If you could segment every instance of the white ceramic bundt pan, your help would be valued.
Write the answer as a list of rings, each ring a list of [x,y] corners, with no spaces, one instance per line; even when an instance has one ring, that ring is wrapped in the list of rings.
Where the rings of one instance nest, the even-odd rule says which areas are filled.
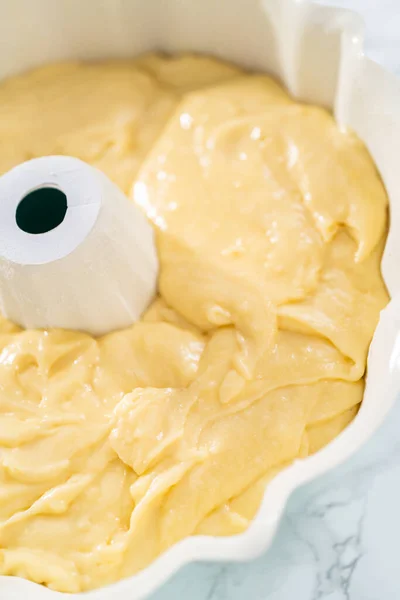
[[[390,196],[391,227],[383,262],[384,277],[393,300],[383,313],[370,350],[366,391],[362,407],[353,423],[332,443],[314,456],[295,463],[277,476],[269,486],[258,514],[246,532],[230,538],[194,537],[179,542],[141,573],[108,587],[82,595],[89,600],[136,600],[145,598],[182,566],[193,561],[245,560],[261,554],[270,544],[290,493],[298,486],[339,464],[356,451],[375,431],[393,404],[400,387],[400,192],[400,81],[363,55],[363,24],[358,16],[347,11],[318,6],[305,0],[111,0],[12,0],[0,0],[0,79],[40,64],[69,59],[96,59],[130,56],[157,49],[172,53],[187,51],[212,54],[252,69],[268,72],[280,78],[294,96],[332,109],[339,123],[352,128],[367,145],[380,170]],[[21,579],[0,577],[0,598],[7,600],[53,600],[72,596],[58,593]]]

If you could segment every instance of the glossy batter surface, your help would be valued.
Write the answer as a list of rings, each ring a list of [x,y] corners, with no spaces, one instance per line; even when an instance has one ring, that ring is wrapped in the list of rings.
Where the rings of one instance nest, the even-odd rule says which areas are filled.
[[[339,131],[331,116],[322,109],[294,102],[276,82],[266,76],[245,74],[235,68],[207,58],[185,57],[170,59],[152,56],[129,62],[55,65],[7,81],[0,86],[0,173],[31,157],[53,154],[72,154],[100,168],[141,206],[156,228],[161,270],[158,297],[139,324],[99,339],[68,331],[23,331],[5,320],[0,320],[0,574],[19,575],[61,591],[75,592],[101,586],[139,571],[174,542],[193,534],[227,535],[243,531],[257,511],[266,483],[295,457],[304,457],[325,445],[353,419],[361,400],[368,347],[381,310],[389,300],[379,270],[386,232],[387,196],[367,150],[353,134]]]

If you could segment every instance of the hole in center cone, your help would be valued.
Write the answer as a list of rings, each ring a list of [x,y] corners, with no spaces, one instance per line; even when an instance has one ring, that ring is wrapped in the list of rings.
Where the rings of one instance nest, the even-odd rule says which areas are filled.
[[[54,229],[63,222],[68,208],[67,199],[66,195],[59,189],[50,186],[37,189],[24,196],[18,205],[16,211],[16,222],[19,228],[26,233],[35,234],[42,234],[50,231]]]

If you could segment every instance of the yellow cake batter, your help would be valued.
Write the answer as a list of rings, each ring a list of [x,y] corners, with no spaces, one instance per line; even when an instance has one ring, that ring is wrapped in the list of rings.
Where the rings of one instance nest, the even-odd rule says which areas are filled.
[[[54,154],[72,154],[100,168],[140,205],[155,226],[161,267],[159,296],[139,323],[98,340],[82,333],[62,331],[24,331],[3,319],[0,323],[0,574],[18,575],[61,591],[76,592],[101,586],[137,572],[175,542],[191,534],[227,535],[243,531],[256,512],[266,484],[283,466],[324,446],[351,421],[362,398],[367,352],[380,312],[389,300],[379,270],[386,231],[387,199],[381,180],[363,144],[352,133],[340,131],[326,110],[294,102],[278,84],[266,76],[245,74],[235,68],[207,58],[185,57],[170,59],[152,56],[129,62],[55,65],[7,81],[0,86],[0,173],[32,157]]]

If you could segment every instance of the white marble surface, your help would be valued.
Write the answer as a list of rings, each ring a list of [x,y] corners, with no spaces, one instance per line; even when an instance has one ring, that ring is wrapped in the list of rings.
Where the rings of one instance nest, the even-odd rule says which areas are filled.
[[[290,500],[285,517],[272,546],[266,554],[250,564],[202,564],[186,567],[150,599],[153,600],[400,600],[400,566],[399,561],[400,517],[400,401],[383,426],[369,443],[349,462],[322,478],[297,491]],[[400,73],[400,0],[333,0],[325,3],[353,8],[364,15],[367,28],[366,51],[370,56],[390,69]]]

